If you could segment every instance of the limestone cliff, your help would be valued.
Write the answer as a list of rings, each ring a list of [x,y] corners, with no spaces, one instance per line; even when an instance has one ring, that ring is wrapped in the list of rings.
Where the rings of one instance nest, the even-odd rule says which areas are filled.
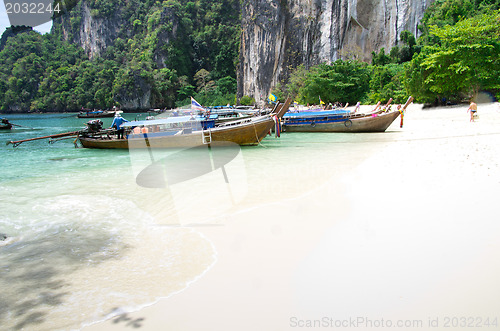
[[[271,88],[279,82],[286,81],[291,69],[302,63],[307,67],[317,64],[334,61],[338,59],[355,57],[370,62],[372,51],[378,51],[382,48],[388,50],[398,43],[399,32],[408,30],[417,36],[417,25],[427,7],[434,0],[260,0],[246,0],[242,6],[242,33],[240,51],[238,86],[238,96],[249,95],[261,102],[266,98]]]
[[[95,8],[96,2],[92,0],[79,0],[69,15],[62,15],[54,20],[52,32],[60,36],[65,40],[81,46],[90,59],[106,56],[106,51],[109,47],[114,46],[117,39],[121,40],[121,45],[135,38],[137,32],[155,41],[149,51],[156,67],[160,69],[168,67],[168,60],[175,55],[169,53],[168,46],[171,41],[182,37],[183,31],[180,31],[178,18],[171,7],[164,7],[158,10],[157,17],[153,20],[147,20],[147,12],[143,12],[132,22],[135,1],[124,3],[117,1],[112,2],[112,11],[101,4],[99,10]],[[150,109],[155,101],[152,89],[153,83],[142,76],[141,71],[135,69],[126,70],[126,77],[120,77],[127,80],[129,84],[116,89],[113,96],[115,101],[119,103],[123,110],[139,110]],[[148,34],[154,30],[153,38]],[[148,29],[143,29],[147,22]],[[137,23],[139,28],[134,27]]]
[[[106,48],[112,45],[121,32],[125,30],[123,26],[128,23],[122,19],[120,14],[121,10],[118,7],[109,17],[100,17],[92,14],[92,9],[87,0],[80,0],[73,10],[72,15],[64,15],[54,19],[53,30],[60,34],[64,40],[80,45],[91,59],[100,56]]]
[[[245,95],[253,96],[258,102],[263,102],[272,88],[279,82],[286,82],[291,70],[302,63],[307,67],[339,59],[356,57],[370,62],[372,51],[379,51],[383,46],[387,51],[398,42],[398,37],[401,31],[408,30],[417,35],[417,25],[427,7],[433,0],[244,0],[241,4],[241,34],[238,70],[238,97]],[[125,18],[124,11],[132,11],[117,0],[107,15],[95,15],[95,10],[91,6],[92,0],[79,0],[71,16],[64,16],[55,20],[53,29],[65,39],[82,46],[90,58],[100,56],[119,37],[124,40],[133,37],[135,21],[145,26],[148,22],[144,19],[133,21]],[[159,68],[166,67],[169,57],[173,59],[175,55],[168,52],[170,40],[181,39],[179,33],[188,33],[180,28],[176,16],[169,7],[162,9],[160,17],[156,24],[171,26],[160,31],[154,38],[157,42],[152,52],[153,60]],[[120,103],[126,104],[133,108],[149,108],[151,92],[145,82],[139,90],[141,95],[120,95]]]

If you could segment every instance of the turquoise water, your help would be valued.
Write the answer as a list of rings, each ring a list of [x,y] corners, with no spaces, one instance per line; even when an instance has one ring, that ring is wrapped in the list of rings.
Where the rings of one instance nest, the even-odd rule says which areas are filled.
[[[330,177],[339,175],[354,164],[361,162],[397,136],[397,131],[378,134],[319,134],[309,133],[283,134],[279,140],[270,135],[258,146],[237,148],[236,156],[220,170],[162,188],[149,188],[138,185],[136,178],[154,160],[167,160],[173,151],[129,151],[74,148],[73,138],[50,144],[45,140],[26,142],[15,148],[6,145],[7,141],[25,139],[78,130],[84,127],[85,120],[70,114],[27,114],[6,116],[13,123],[33,128],[29,129],[20,128],[0,133],[0,231],[10,238],[0,243],[0,325],[6,330],[62,330],[75,329],[121,312],[135,309],[182,290],[210,269],[216,261],[216,248],[195,229],[199,224],[222,225],[231,220],[231,215],[248,208],[298,197],[316,188]],[[131,120],[146,114],[124,114],[125,118]],[[106,128],[113,119],[103,119]]]

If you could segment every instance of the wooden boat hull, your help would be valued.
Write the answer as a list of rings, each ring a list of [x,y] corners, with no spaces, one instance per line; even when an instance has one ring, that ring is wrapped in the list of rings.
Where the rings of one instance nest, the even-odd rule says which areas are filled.
[[[149,134],[130,134],[127,139],[119,139],[106,135],[96,137],[80,135],[79,139],[83,147],[88,148],[113,149],[159,148],[188,148],[212,144],[217,145],[221,143],[235,144],[244,146],[249,145],[257,145],[271,130],[276,125],[275,120],[279,120],[287,111],[293,99],[288,98],[284,104],[277,104],[271,114],[232,121],[221,124],[213,128],[181,134],[159,135],[155,133]]]
[[[249,119],[244,123],[238,121],[233,125],[229,122],[223,126],[203,131],[196,131],[192,133],[166,136],[155,136],[146,134],[134,135],[129,135],[129,139],[119,139],[104,137],[80,137],[80,141],[83,147],[88,148],[115,149],[142,148],[186,148],[206,145],[209,140],[213,142],[229,142],[241,145],[256,145],[266,136],[274,125],[274,121],[271,116],[267,116],[260,120]],[[211,139],[207,138],[211,136]]]
[[[0,124],[0,130],[10,130],[12,129],[12,125],[10,124]]]
[[[313,118],[305,116],[302,121],[295,118],[292,120],[285,119],[283,125],[283,131],[290,132],[384,132],[400,114],[399,111],[394,111],[387,113],[382,113],[362,116],[340,117],[333,119],[323,118],[320,116]]]

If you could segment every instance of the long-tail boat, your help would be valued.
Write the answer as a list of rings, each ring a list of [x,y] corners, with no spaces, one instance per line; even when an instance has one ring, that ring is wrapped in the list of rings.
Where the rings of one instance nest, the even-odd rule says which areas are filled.
[[[207,145],[213,142],[228,142],[240,145],[257,145],[270,131],[275,125],[279,125],[279,121],[288,109],[292,98],[288,98],[285,103],[276,105],[270,114],[256,116],[220,123],[210,119],[197,120],[194,116],[187,116],[167,118],[163,119],[127,122],[122,125],[128,131],[127,138],[119,139],[109,133],[91,130],[81,133],[77,136],[82,146],[86,148],[116,149],[139,148],[183,148]]]
[[[82,130],[7,142],[15,147],[24,142],[45,139],[60,139],[70,137],[76,137],[84,148],[115,149],[138,148],[186,148],[220,143],[225,142],[241,145],[257,145],[270,132],[272,128],[280,126],[280,120],[289,107],[292,99],[288,98],[285,103],[277,104],[269,114],[261,115],[225,122],[221,122],[208,118],[197,118],[193,116],[179,116],[162,119],[126,122],[123,126],[126,131],[127,137],[118,140],[115,129],[102,129],[102,120],[96,119],[88,122],[86,128]]]
[[[10,123],[1,123],[0,121],[0,130],[8,130],[12,129],[12,124]]]
[[[371,113],[353,113],[344,109],[338,110],[311,112],[286,113],[282,120],[282,125],[283,131],[290,132],[384,132],[400,114],[402,114],[414,98],[410,97],[401,109],[392,110],[388,107],[392,99],[382,109],[378,109],[379,103]]]
[[[107,118],[114,117],[115,113],[115,111],[99,110],[88,110],[86,111],[82,111],[76,116],[79,118]]]
[[[10,130],[14,127],[18,127],[32,129],[32,128],[21,125],[16,124],[9,122],[9,120],[5,118],[0,117],[0,130]]]

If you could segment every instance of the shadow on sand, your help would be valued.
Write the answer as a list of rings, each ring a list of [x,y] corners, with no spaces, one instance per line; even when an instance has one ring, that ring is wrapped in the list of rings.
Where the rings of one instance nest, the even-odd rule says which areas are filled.
[[[22,240],[0,248],[0,303],[0,324],[4,330],[19,330],[25,328],[29,329],[46,322],[50,310],[62,308],[71,291],[71,274],[81,268],[95,266],[107,260],[120,258],[129,247],[122,243],[111,234],[103,230],[69,229],[65,231],[49,229],[39,235],[38,239]]]

